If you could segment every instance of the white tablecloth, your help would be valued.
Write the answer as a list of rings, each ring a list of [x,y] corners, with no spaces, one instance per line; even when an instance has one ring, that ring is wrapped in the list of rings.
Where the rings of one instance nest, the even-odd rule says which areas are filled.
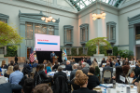
[[[55,73],[59,72],[58,71],[54,72],[54,71],[47,73],[47,76],[49,76],[53,77]],[[70,75],[71,71],[64,71],[62,72],[66,73],[68,79],[70,79]]]
[[[113,87],[113,84],[102,84],[100,85],[105,85],[103,86],[98,86],[95,88],[101,88],[102,93],[129,93],[127,91],[127,87],[131,88],[130,89],[130,93],[137,93],[137,87],[135,86],[134,85],[132,89],[130,86],[132,85],[128,85],[116,83],[116,88],[109,88],[109,86]],[[103,87],[105,86],[106,86],[107,87]],[[105,91],[107,92],[104,92]]]

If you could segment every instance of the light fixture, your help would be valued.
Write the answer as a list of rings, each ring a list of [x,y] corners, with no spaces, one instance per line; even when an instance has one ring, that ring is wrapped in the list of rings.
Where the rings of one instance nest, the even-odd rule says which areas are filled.
[[[48,3],[47,2],[48,6],[48,11],[47,9],[49,17],[45,16],[41,17],[41,20],[47,22],[45,23],[52,22],[56,22],[56,21],[51,15],[51,9],[49,9],[50,4]],[[46,1],[49,2],[49,0]]]
[[[93,20],[100,19],[105,19],[106,13],[104,12],[99,13],[101,14],[96,13],[92,14],[92,18]],[[96,0],[96,9],[97,7],[97,3],[98,1]],[[101,3],[100,5],[100,12],[101,10]],[[99,1],[99,2],[100,2],[101,1]]]

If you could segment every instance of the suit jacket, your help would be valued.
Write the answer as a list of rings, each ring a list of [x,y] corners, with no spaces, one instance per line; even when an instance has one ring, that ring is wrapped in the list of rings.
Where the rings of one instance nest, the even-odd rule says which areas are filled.
[[[60,77],[60,75],[65,77],[65,81],[67,82],[67,77],[66,73],[65,73],[61,71],[59,72],[58,72],[54,74],[53,80],[54,82],[59,75]]]
[[[89,59],[88,58],[87,62],[90,66],[91,64],[91,60]]]
[[[63,70],[67,70],[72,71],[72,66],[70,64],[65,66],[67,67]]]
[[[85,72],[86,76],[89,71],[89,67],[85,67],[82,69],[82,70],[84,74]]]
[[[76,74],[77,69],[73,69],[75,70],[71,71],[70,78],[70,82],[75,76],[75,72]]]
[[[54,52],[54,55],[52,52],[50,55],[51,60],[53,56],[56,56]]]

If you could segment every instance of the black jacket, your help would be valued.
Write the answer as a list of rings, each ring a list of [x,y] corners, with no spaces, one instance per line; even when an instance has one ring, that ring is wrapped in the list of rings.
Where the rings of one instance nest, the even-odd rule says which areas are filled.
[[[30,64],[24,64],[24,66],[23,71],[22,71],[24,75],[30,73],[31,73],[31,69],[29,65]]]
[[[71,71],[70,78],[70,82],[75,76],[75,74],[77,70],[76,68],[75,70]]]
[[[72,71],[72,66],[70,64],[65,66],[67,67],[63,70],[67,70]]]
[[[49,78],[47,77],[45,72],[42,70],[40,71],[35,73],[34,77],[34,81],[35,85],[38,85],[40,83],[40,79],[38,78],[40,77],[42,81],[41,83],[46,83],[51,82],[51,78]]]
[[[88,58],[87,62],[90,66],[91,64],[91,60],[89,59]]]
[[[59,72],[54,74],[53,80],[54,82],[59,75],[60,77],[60,75],[65,77],[65,81],[67,82],[67,77],[66,73],[65,73],[61,71]]]
[[[54,92],[55,93],[67,93],[68,92],[67,81],[67,77],[65,73],[63,72],[57,72],[59,73],[55,73],[53,78],[54,82],[54,90],[53,88]]]
[[[93,90],[89,90],[88,88],[81,88],[77,90],[75,90],[71,93],[97,93],[97,92]]]
[[[54,65],[53,69],[52,67],[53,70],[58,69],[59,65]]]
[[[88,80],[88,86],[87,87],[91,90],[97,86],[100,85],[99,79],[94,75],[88,75],[89,79]]]

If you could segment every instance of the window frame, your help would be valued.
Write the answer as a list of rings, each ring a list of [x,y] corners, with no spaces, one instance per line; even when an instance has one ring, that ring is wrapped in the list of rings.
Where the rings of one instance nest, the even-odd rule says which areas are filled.
[[[72,46],[73,42],[73,30],[74,26],[68,25],[64,25],[64,44],[65,46],[69,45]],[[71,41],[67,41],[67,34],[68,30],[71,30]]]
[[[89,24],[85,23],[85,24],[80,25],[80,42],[81,44],[85,44],[89,39]],[[82,35],[83,36],[82,34],[82,29],[85,28],[85,41],[82,41],[82,37],[83,39]]]
[[[107,41],[111,43],[116,43],[116,23],[111,21],[111,22],[108,22],[106,23],[106,37],[107,37]],[[111,35],[110,35],[111,34],[111,27],[113,27],[112,39],[111,39]],[[108,37],[109,34],[109,37]],[[108,26],[110,26],[108,27]],[[109,32],[109,33],[108,33]],[[108,39],[109,38],[109,39]]]

